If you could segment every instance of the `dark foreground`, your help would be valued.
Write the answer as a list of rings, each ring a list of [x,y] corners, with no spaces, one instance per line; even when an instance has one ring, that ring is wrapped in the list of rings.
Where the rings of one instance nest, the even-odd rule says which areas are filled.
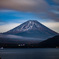
[[[59,59],[59,49],[57,48],[10,48],[8,49],[6,48],[2,50],[0,48],[0,55],[1,59]]]

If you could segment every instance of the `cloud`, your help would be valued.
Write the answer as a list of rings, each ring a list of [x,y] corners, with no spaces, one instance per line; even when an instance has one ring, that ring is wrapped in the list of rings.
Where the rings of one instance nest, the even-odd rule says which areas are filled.
[[[15,12],[12,10],[2,10],[1,8],[0,12]]]
[[[50,2],[49,1],[47,0],[0,0],[0,7],[1,9],[4,8],[15,10],[26,12],[32,12],[36,14],[40,17],[45,19],[49,18],[47,19],[51,19],[55,21],[59,21],[59,15],[58,17],[59,13],[58,15],[57,13],[50,11],[53,10],[59,11],[59,4],[58,6],[59,1],[57,0],[50,0]],[[40,16],[43,15],[44,14],[44,16]],[[49,6],[49,2],[50,4]],[[52,2],[54,3],[51,3]],[[42,14],[41,15],[41,13],[42,13]]]
[[[55,3],[59,5],[59,0],[53,0]]]
[[[46,11],[46,10],[48,6],[48,4],[43,0],[0,0],[0,6],[3,8],[16,9],[14,10],[26,11],[26,12],[29,11],[33,12],[34,10],[36,12],[40,10],[41,11]],[[43,6],[44,6],[44,7],[43,8]]]
[[[19,25],[21,24],[18,23],[10,23],[8,24],[0,25],[0,33],[8,31],[18,26]]]
[[[52,13],[59,14],[59,11],[53,10],[51,11],[54,12]]]
[[[4,25],[6,22],[0,19],[0,25]]]
[[[59,22],[44,22],[41,24],[43,24],[49,28],[53,30],[58,33],[59,33]]]
[[[4,22],[0,22],[0,25],[4,25],[6,23]]]

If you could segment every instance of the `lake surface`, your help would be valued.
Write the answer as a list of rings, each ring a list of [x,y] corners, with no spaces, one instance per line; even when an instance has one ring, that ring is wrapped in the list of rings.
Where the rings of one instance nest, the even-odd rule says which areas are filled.
[[[59,59],[59,49],[57,48],[16,48],[12,49],[14,48],[6,49],[6,48],[2,50],[0,50],[0,55],[1,59]]]

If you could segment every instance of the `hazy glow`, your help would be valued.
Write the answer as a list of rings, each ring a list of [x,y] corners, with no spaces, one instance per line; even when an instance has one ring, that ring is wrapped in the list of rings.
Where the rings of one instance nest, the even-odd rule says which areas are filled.
[[[0,25],[0,33],[2,33],[10,30],[18,26],[19,25],[21,24],[15,23],[9,23],[11,24]]]
[[[41,23],[43,24],[49,28],[59,33],[59,22],[43,22],[45,23]]]

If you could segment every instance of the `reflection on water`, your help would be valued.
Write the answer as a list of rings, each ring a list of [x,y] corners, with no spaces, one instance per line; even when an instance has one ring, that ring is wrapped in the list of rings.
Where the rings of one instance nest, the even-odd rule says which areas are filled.
[[[53,48],[26,48],[28,49],[24,48],[20,49],[21,48],[15,49],[17,48],[13,49],[6,49],[0,50],[0,55],[2,59],[59,59],[59,49]]]

